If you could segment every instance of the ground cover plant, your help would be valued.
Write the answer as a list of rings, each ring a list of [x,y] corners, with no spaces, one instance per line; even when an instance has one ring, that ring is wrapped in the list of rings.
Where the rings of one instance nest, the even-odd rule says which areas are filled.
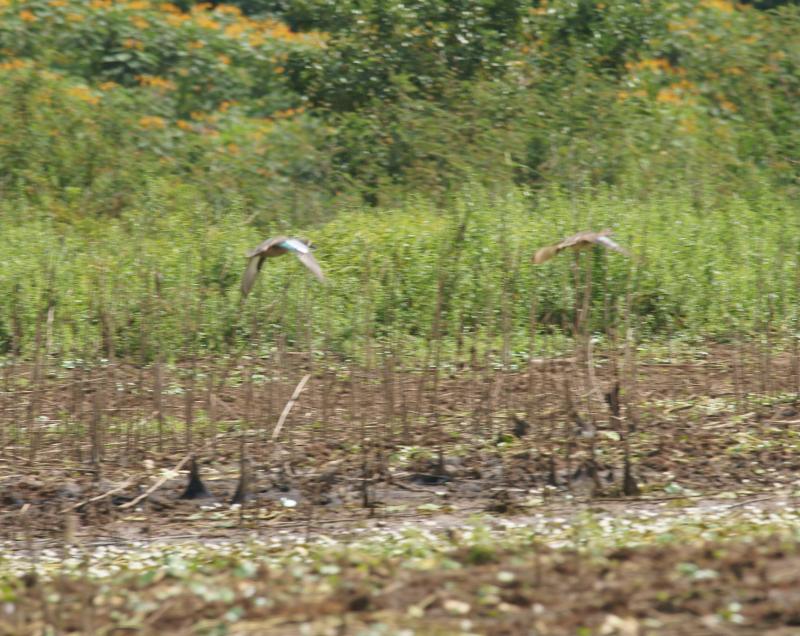
[[[800,210],[797,202],[799,9],[792,2],[623,2],[482,0],[389,2],[241,0],[232,4],[148,1],[0,1],[0,634],[555,634],[611,636],[700,633],[789,635],[797,632],[800,468]],[[293,258],[269,259],[245,301],[239,289],[248,251],[267,237],[284,234],[312,239],[327,282],[321,284]],[[595,247],[533,264],[534,252],[580,230],[610,228],[629,256]]]

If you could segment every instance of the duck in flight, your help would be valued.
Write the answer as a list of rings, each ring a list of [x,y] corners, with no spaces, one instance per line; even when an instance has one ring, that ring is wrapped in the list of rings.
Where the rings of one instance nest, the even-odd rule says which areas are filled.
[[[312,254],[313,248],[309,240],[282,236],[267,239],[246,255],[249,260],[243,276],[241,287],[242,298],[246,297],[251,291],[257,276],[267,258],[279,256],[292,252],[322,283],[326,280],[319,264]]]
[[[606,229],[598,232],[590,231],[580,232],[564,239],[556,244],[543,247],[536,251],[532,259],[535,264],[540,264],[552,258],[565,249],[571,249],[580,250],[591,246],[597,244],[618,252],[626,256],[630,256],[629,252],[609,237],[613,231]]]

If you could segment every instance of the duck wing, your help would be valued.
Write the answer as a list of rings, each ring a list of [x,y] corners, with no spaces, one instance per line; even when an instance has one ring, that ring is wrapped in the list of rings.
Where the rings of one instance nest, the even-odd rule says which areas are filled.
[[[324,282],[325,278],[320,266],[313,254],[309,246],[296,238],[290,238],[283,241],[280,246],[293,252],[297,257],[315,276],[320,282]]]
[[[277,236],[265,240],[247,254],[248,258],[261,254],[265,254],[274,247],[291,239],[285,236]]]
[[[602,234],[597,237],[596,242],[610,249],[618,252],[626,256],[630,256],[630,253],[628,251],[613,240],[606,234]]]
[[[241,284],[241,293],[243,298],[247,297],[252,289],[258,274],[268,253],[276,246],[289,239],[285,236],[279,236],[266,239],[256,247],[247,253],[248,263],[244,272]]]
[[[533,261],[536,264],[540,264],[552,258],[564,249],[581,249],[589,246],[593,244],[599,244],[630,257],[629,252],[623,248],[610,237],[611,231],[607,229],[599,232],[593,231],[583,231],[563,239],[559,243],[541,248],[534,254]]]

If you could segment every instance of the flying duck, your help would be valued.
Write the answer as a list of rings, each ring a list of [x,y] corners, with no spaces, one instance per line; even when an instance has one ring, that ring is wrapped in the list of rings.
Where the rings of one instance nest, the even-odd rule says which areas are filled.
[[[242,296],[246,297],[251,291],[257,276],[267,258],[279,256],[292,252],[322,283],[325,279],[320,266],[311,251],[313,247],[309,240],[292,237],[279,236],[267,239],[246,255],[249,260],[243,276],[241,287]]]
[[[629,252],[610,238],[612,231],[607,229],[598,232],[590,231],[580,232],[564,239],[556,244],[543,247],[536,251],[532,259],[535,264],[541,264],[552,258],[565,249],[572,249],[579,250],[598,244],[627,256],[630,256]]]

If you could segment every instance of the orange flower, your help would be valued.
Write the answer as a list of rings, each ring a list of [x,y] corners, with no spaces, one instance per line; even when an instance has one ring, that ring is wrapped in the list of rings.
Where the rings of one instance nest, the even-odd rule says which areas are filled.
[[[157,116],[144,116],[139,119],[139,125],[146,129],[164,129],[166,126],[165,120],[161,117]]]
[[[688,134],[693,134],[697,131],[697,127],[696,120],[692,117],[686,117],[680,120],[680,125],[681,129]]]
[[[701,3],[704,7],[716,9],[725,13],[731,13],[734,11],[734,7],[732,3],[726,0],[703,0]]]
[[[215,30],[220,28],[219,22],[216,21],[204,14],[199,15],[195,16],[194,21],[197,26],[211,30]]]
[[[249,25],[241,21],[227,25],[224,30],[225,36],[232,38],[236,38],[240,36],[249,30]]]
[[[656,99],[659,103],[678,104],[682,103],[679,95],[669,88],[665,88],[658,91]]]
[[[176,14],[168,13],[165,16],[166,22],[172,26],[180,26],[191,18],[181,13]]]
[[[24,68],[28,65],[24,60],[18,59],[13,59],[8,61],[0,63],[0,70],[8,70],[6,71],[14,70],[18,70]]]
[[[642,60],[637,63],[627,63],[625,67],[632,71],[635,70],[649,70],[655,72],[661,72],[670,71],[671,67],[668,61],[663,58],[658,58],[656,59],[646,59]]]
[[[226,14],[234,16],[241,16],[242,14],[241,10],[237,6],[231,5],[222,4],[217,6],[216,11],[221,14]]]
[[[19,15],[22,20],[26,22],[34,22],[38,20],[37,16],[29,10],[25,9],[20,11]]]
[[[156,76],[150,75],[138,75],[136,78],[140,85],[161,90],[175,90],[175,84],[170,80]]]
[[[66,93],[80,100],[93,105],[99,104],[99,97],[95,96],[86,86],[74,86],[67,89]]]
[[[253,47],[257,47],[262,45],[266,42],[266,38],[263,34],[257,33],[250,33],[248,37],[248,43]]]
[[[693,18],[687,18],[683,20],[676,22],[668,22],[668,30],[672,32],[678,31],[691,30],[698,25],[698,20]]]

